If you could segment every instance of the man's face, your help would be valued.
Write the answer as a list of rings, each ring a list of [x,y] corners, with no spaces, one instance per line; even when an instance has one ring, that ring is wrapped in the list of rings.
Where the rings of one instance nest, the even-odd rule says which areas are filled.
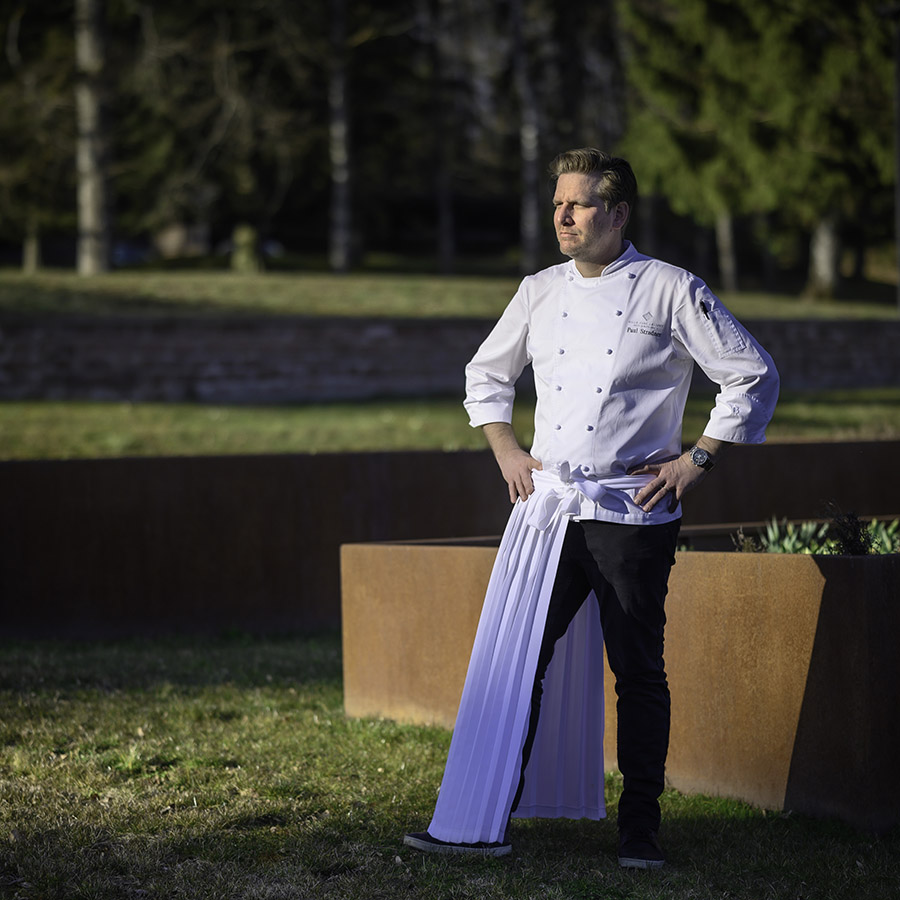
[[[622,247],[622,231],[628,216],[628,203],[621,202],[607,212],[603,201],[596,193],[598,177],[576,173],[567,173],[559,176],[554,197],[554,223],[561,252],[574,260],[584,275],[583,268],[603,267],[620,255]]]

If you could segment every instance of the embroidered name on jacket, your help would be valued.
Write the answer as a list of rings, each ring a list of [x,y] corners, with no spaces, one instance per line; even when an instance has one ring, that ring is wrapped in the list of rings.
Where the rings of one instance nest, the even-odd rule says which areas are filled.
[[[651,313],[647,312],[640,319],[627,321],[626,329],[626,333],[631,334],[638,334],[658,338],[663,335],[663,328],[662,324],[654,321]]]

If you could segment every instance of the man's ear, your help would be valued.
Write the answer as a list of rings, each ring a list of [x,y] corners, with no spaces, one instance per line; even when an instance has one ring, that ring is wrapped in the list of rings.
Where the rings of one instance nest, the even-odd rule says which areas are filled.
[[[612,223],[612,228],[623,229],[627,223],[630,215],[630,208],[628,202],[622,201],[616,205],[614,212],[614,217]]]

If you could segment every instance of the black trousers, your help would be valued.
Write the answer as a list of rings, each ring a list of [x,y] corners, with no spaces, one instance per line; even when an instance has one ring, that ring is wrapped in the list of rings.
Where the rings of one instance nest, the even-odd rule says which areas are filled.
[[[557,640],[562,637],[592,589],[598,600],[608,662],[616,680],[617,706],[617,757],[624,784],[618,810],[619,829],[648,828],[656,832],[660,824],[659,797],[663,790],[670,721],[670,699],[663,658],[665,614],[664,605],[680,521],[659,525],[642,526],[593,521],[573,521],[568,524],[552,595],[533,689],[530,720],[523,751],[520,782],[512,810],[518,805],[539,719],[543,682]]]

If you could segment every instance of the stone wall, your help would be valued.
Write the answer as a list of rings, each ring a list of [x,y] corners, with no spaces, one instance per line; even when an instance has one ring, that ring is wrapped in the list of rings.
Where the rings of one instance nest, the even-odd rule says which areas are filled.
[[[294,403],[407,396],[462,395],[464,366],[492,325],[482,319],[403,319],[228,317],[20,317],[0,317],[0,399],[81,399],[231,403]],[[776,359],[786,389],[866,387],[900,385],[900,321],[759,320],[746,324]]]

